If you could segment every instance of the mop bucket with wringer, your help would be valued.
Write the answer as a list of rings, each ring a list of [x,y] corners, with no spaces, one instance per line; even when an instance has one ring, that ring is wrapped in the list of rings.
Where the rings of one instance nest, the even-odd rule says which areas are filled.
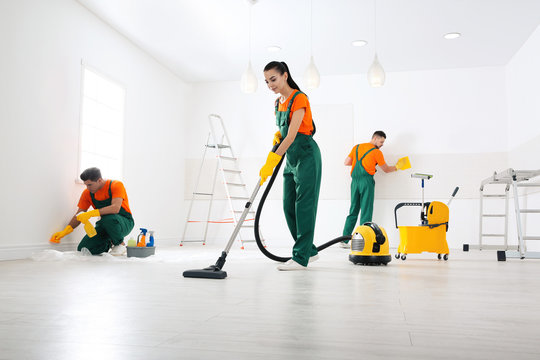
[[[408,254],[418,254],[424,252],[431,252],[437,254],[438,259],[448,260],[449,250],[446,238],[446,232],[448,231],[449,215],[449,208],[448,206],[460,188],[456,187],[448,203],[447,204],[437,201],[428,202],[424,203],[423,189],[425,180],[431,179],[432,175],[420,174],[413,174],[410,176],[422,179],[422,203],[410,202],[400,203],[396,205],[394,211],[396,228],[399,228],[400,238],[400,242],[395,258],[405,260]],[[398,226],[397,210],[405,206],[421,206],[421,224],[417,226]]]

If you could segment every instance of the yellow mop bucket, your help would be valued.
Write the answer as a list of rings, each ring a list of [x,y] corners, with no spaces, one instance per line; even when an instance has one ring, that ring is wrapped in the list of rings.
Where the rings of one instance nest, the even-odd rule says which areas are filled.
[[[430,203],[426,203],[427,207],[427,224],[418,226],[397,226],[400,233],[400,242],[396,258],[406,259],[407,254],[418,254],[424,252],[428,252],[437,253],[439,259],[444,258],[444,260],[448,260],[449,250],[446,239],[446,233],[448,224],[449,210],[447,205],[441,202],[435,201]]]
[[[449,250],[446,238],[446,233],[448,229],[449,217],[449,204],[460,188],[456,187],[447,205],[439,201],[416,203],[399,203],[394,210],[396,228],[398,228],[400,233],[400,243],[395,258],[405,260],[408,254],[418,254],[424,252],[431,252],[437,254],[438,259],[448,260]],[[398,226],[397,215],[397,210],[404,206],[422,206],[421,216],[422,224],[418,226]],[[432,175],[419,174],[413,174],[412,177],[422,178],[422,189],[424,180],[432,178]]]

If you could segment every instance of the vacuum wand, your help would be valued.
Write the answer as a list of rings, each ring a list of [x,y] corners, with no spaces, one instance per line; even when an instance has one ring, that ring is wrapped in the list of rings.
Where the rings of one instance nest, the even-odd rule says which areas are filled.
[[[215,264],[203,269],[199,269],[187,270],[183,272],[183,277],[198,278],[202,278],[223,279],[227,277],[226,271],[222,270],[225,264],[227,255],[243,224],[256,197],[261,186],[261,178],[259,178],[250,198],[246,203],[243,211],[233,231],[225,248],[218,259]],[[276,175],[283,160],[283,158],[276,167],[272,175],[271,180],[272,183]],[[277,150],[279,144],[275,144],[272,150],[273,151]]]

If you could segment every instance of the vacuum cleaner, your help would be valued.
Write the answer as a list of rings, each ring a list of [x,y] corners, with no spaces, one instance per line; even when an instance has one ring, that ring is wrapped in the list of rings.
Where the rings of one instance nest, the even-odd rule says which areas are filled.
[[[349,259],[352,263],[362,265],[386,265],[391,261],[391,257],[389,253],[389,242],[386,232],[383,228],[372,222],[367,222],[362,225],[357,227],[352,234],[351,242],[351,252],[349,256]]]
[[[351,250],[350,258],[353,263],[362,265],[369,264],[373,265],[386,264],[390,261],[386,232],[373,223],[367,223],[357,228],[361,228],[358,233],[355,243],[355,250]],[[194,278],[223,279],[227,278],[227,272],[223,270],[227,256],[254,201],[261,187],[259,178],[251,196],[247,202],[235,228],[232,233],[226,246],[217,260],[215,264],[202,269],[197,269],[187,270],[183,272],[183,277]],[[257,245],[260,251],[268,258],[279,262],[285,262],[291,259],[291,257],[283,257],[275,255],[268,251],[262,242],[259,233],[259,222],[263,207],[268,194],[273,184],[285,157],[284,155],[274,170],[274,171],[262,196],[257,209],[254,224],[254,233]],[[347,235],[338,237],[323,244],[317,247],[317,251],[321,251],[332,245],[338,243],[352,239],[352,235]],[[360,238],[364,239],[364,244],[368,244],[368,247],[360,245],[361,240]],[[272,150],[274,153],[277,149],[279,144],[275,144]],[[367,226],[370,230],[366,230],[363,226]]]

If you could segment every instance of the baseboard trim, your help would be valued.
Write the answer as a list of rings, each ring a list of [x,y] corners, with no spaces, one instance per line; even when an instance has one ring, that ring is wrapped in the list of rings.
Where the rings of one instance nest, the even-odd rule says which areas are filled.
[[[46,243],[44,244],[25,244],[13,246],[0,246],[0,261],[16,260],[27,259],[31,257],[34,253],[46,250],[69,251],[76,251],[78,243],[62,243],[58,244]],[[160,238],[156,240],[156,246],[163,245],[171,246],[180,244],[180,238]]]
[[[70,251],[76,250],[77,244],[70,243],[62,244],[52,244],[48,243],[46,244],[26,244],[14,246],[0,246],[0,261],[26,259],[30,257],[33,253],[45,250]]]

